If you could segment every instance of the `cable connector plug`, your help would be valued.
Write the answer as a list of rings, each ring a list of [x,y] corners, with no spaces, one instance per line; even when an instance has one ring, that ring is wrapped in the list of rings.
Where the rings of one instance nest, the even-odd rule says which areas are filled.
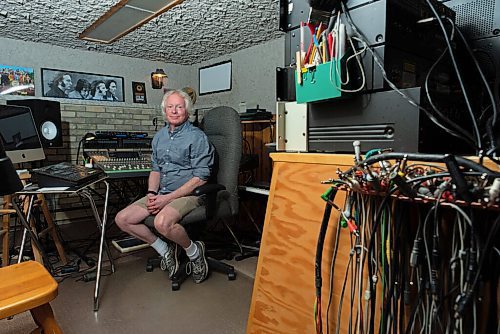
[[[465,279],[467,283],[472,284],[473,281],[477,271],[477,253],[476,249],[472,248],[471,248],[468,254],[467,259],[467,266],[466,277]]]
[[[415,238],[410,256],[410,265],[411,267],[415,267],[418,265],[419,261],[420,249],[421,251],[422,238]]]
[[[410,287],[407,285],[406,284],[403,293],[403,301],[405,305],[410,305],[412,298],[411,299],[411,294]]]
[[[358,229],[353,219],[348,219],[347,221],[347,225],[351,233],[359,237],[359,234]]]
[[[464,314],[466,308],[472,298],[472,294],[469,290],[468,292],[458,295],[454,307],[455,313],[454,315],[455,319],[461,319]]]
[[[321,197],[323,200],[328,202],[332,195],[333,192],[333,196],[334,198],[338,189],[337,187],[332,186],[326,190],[321,196]]]

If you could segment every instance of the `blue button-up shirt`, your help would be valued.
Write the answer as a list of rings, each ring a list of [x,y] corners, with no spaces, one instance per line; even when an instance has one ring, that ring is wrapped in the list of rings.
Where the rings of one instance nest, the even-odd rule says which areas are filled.
[[[203,180],[208,180],[214,163],[214,149],[204,132],[194,126],[188,121],[170,132],[168,124],[155,134],[152,143],[152,171],[160,172],[160,184],[159,193],[166,194],[174,191],[194,177],[198,177]]]

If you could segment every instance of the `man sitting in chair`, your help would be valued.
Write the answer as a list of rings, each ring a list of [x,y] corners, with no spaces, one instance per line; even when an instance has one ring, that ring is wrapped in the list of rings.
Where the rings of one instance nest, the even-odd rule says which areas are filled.
[[[209,178],[214,162],[214,149],[203,132],[187,121],[192,105],[189,95],[179,90],[171,90],[164,95],[162,103],[162,109],[166,117],[167,125],[154,136],[152,143],[152,170],[149,177],[147,195],[119,212],[115,218],[117,225],[124,231],[150,244],[161,256],[161,268],[168,271],[169,277],[173,277],[179,268],[178,256],[175,245],[170,244],[159,238],[143,223],[144,219],[151,215],[155,216],[154,223],[155,229],[163,236],[184,248],[189,258],[194,281],[199,284],[207,277],[208,271],[204,244],[200,241],[192,241],[183,227],[179,223],[183,216],[202,204],[199,198],[191,195],[194,189],[206,183]]]

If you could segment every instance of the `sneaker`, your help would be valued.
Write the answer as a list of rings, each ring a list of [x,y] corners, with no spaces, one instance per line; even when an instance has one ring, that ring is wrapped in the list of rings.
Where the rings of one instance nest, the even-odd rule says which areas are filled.
[[[197,258],[190,262],[192,272],[192,276],[195,283],[200,283],[207,278],[208,274],[208,266],[207,261],[205,255],[205,247],[203,241],[195,241],[198,247],[199,252],[199,256]]]
[[[167,252],[161,257],[160,266],[161,270],[166,271],[168,271],[169,278],[172,278],[177,272],[179,268],[178,247],[176,243],[174,247],[174,245],[169,245],[169,248]]]

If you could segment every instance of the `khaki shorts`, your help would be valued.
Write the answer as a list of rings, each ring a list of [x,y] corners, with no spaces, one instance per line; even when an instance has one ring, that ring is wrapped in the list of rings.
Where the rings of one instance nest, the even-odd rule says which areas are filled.
[[[174,200],[167,205],[177,210],[180,214],[182,218],[190,212],[203,204],[203,202],[200,197],[196,196],[184,196],[186,197],[181,197]],[[146,204],[147,196],[145,196],[133,203],[133,205],[137,205],[147,210]]]

